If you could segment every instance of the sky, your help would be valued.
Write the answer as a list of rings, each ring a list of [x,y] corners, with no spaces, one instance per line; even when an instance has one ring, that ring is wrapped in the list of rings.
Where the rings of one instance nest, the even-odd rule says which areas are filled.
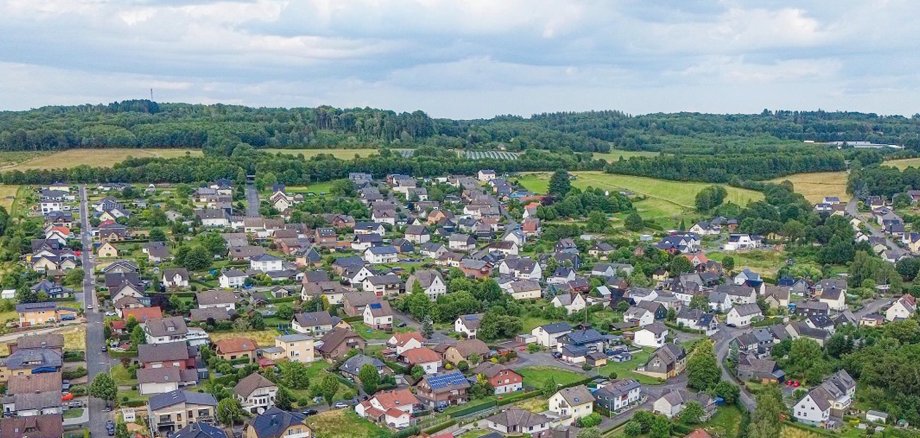
[[[920,1],[806,1],[582,0],[266,0],[236,1],[178,0],[0,0],[0,110],[20,110],[43,106],[109,102],[152,97],[159,102],[220,103],[281,107],[373,107],[404,111],[422,110],[435,117],[481,118],[504,114],[527,115],[544,112],[617,109],[633,114],[665,112],[757,113],[764,109],[841,110],[910,115],[920,112],[920,25]]]

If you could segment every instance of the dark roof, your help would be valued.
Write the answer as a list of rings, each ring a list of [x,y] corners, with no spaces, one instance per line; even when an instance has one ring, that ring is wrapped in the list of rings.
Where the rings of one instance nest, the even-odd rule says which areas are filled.
[[[159,394],[152,396],[149,400],[149,405],[151,410],[156,410],[182,403],[199,405],[216,406],[218,401],[210,394],[181,390],[176,390],[167,393]]]
[[[59,438],[63,436],[63,419],[61,414],[45,415],[5,418],[0,421],[0,436],[7,437],[38,438]]]
[[[431,390],[438,391],[469,388],[470,384],[464,375],[459,371],[456,370],[447,372],[434,374],[425,376],[423,380]]]
[[[234,388],[234,393],[244,398],[248,398],[256,389],[276,386],[275,384],[257,372],[255,372],[240,380]]]
[[[169,342],[171,343],[149,344],[142,344],[138,346],[138,358],[139,362],[143,363],[167,361],[180,361],[189,359],[188,345],[184,342]]]
[[[282,437],[284,432],[293,425],[304,424],[306,415],[296,412],[285,411],[273,406],[261,414],[255,417],[246,427],[252,430],[257,438],[277,438]]]
[[[543,425],[549,423],[549,419],[545,416],[518,408],[512,407],[487,418],[488,421],[505,426],[510,430],[514,430],[518,428],[529,428],[535,426]]]
[[[328,325],[332,325],[333,323],[331,315],[325,311],[318,311],[316,312],[299,313],[294,316],[295,321],[302,327],[311,327]]]
[[[547,324],[540,327],[547,333],[554,334],[573,330],[570,324],[566,322],[560,322],[556,323]]]

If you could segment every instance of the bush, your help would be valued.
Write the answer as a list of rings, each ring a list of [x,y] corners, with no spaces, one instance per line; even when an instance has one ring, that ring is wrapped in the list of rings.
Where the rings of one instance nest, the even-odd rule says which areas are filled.
[[[589,371],[593,368],[592,367],[590,364],[586,363],[582,365],[582,369],[585,371]]]
[[[578,419],[578,423],[579,427],[583,428],[587,428],[597,426],[602,422],[602,418],[600,414],[594,412],[589,415]]]
[[[635,437],[641,435],[643,431],[643,428],[641,423],[635,420],[630,420],[632,421],[627,422],[624,428],[624,433],[629,436]]]

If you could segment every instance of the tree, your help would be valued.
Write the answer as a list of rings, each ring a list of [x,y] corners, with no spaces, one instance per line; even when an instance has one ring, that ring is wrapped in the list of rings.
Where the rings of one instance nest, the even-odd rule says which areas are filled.
[[[430,317],[426,316],[422,323],[421,327],[421,331],[422,335],[426,338],[431,338],[434,332],[433,322]]]
[[[588,428],[593,427],[598,425],[602,422],[602,418],[600,414],[596,412],[594,412],[586,416],[579,418],[577,422],[579,427]]]
[[[557,385],[553,377],[546,380],[541,391],[544,397],[550,397],[557,392]]]
[[[126,424],[123,422],[118,422],[115,429],[115,438],[131,438],[132,436],[128,430]]]
[[[725,187],[713,185],[704,188],[697,193],[695,200],[695,206],[699,212],[706,212],[722,204],[727,194]]]
[[[644,227],[644,222],[641,216],[637,212],[633,211],[626,217],[624,221],[624,225],[627,230],[634,231],[641,231]]]
[[[278,364],[281,372],[281,382],[287,387],[298,390],[302,390],[309,389],[310,385],[308,369],[302,362],[282,362]]]
[[[665,416],[657,415],[653,417],[650,423],[649,430],[649,436],[652,438],[669,438],[671,434],[671,424]]]
[[[192,245],[191,247],[183,246],[177,251],[176,260],[180,265],[186,268],[190,271],[199,271],[204,270],[211,266],[212,256],[210,252],[207,249],[200,245]],[[183,248],[189,248],[184,251],[179,251]]]
[[[145,344],[146,340],[146,336],[143,328],[139,325],[135,325],[131,332],[130,338],[132,345],[136,350],[139,345]]]
[[[642,425],[639,421],[633,420],[628,421],[624,427],[624,431],[627,436],[635,437],[641,435],[643,431]]]
[[[220,423],[227,427],[233,427],[235,424],[243,419],[244,413],[238,400],[234,397],[230,397],[219,400],[216,410],[216,417]]]
[[[577,438],[601,438],[602,435],[600,431],[597,427],[588,427],[578,432]]]
[[[603,212],[597,211],[593,211],[589,213],[587,222],[586,223],[586,231],[594,233],[601,233],[606,231],[609,223],[606,216]]]
[[[289,390],[283,387],[279,387],[275,399],[275,405],[280,409],[288,411],[292,409],[294,400]]]
[[[164,232],[161,228],[152,228],[149,233],[149,237],[150,241],[157,242],[166,242],[166,236]]]
[[[789,347],[786,359],[781,361],[783,368],[787,375],[806,380],[810,383],[816,383],[821,381],[824,375],[830,371],[830,363],[825,359],[823,350],[817,342],[808,338],[799,338],[791,341]],[[780,353],[774,350],[775,355]],[[773,356],[780,359],[782,356]]]
[[[693,271],[694,267],[692,263],[685,257],[681,255],[678,255],[671,260],[669,272],[673,275],[677,275]]]
[[[117,388],[113,378],[107,373],[100,373],[95,376],[89,388],[89,394],[94,397],[104,400],[107,404],[116,400],[117,394]]]
[[[727,405],[734,405],[740,397],[740,388],[732,383],[722,380],[714,387],[713,391],[715,395],[722,398]]]
[[[693,295],[691,299],[689,307],[692,309],[696,309],[701,310],[707,312],[710,310],[709,307],[708,297],[704,295]]]
[[[358,376],[364,390],[368,394],[374,394],[379,384],[380,378],[378,371],[372,364],[365,364],[360,368]]]
[[[330,375],[325,376],[321,382],[321,392],[322,396],[328,405],[331,406],[335,396],[338,391],[340,383],[335,376],[330,374]]]
[[[751,417],[750,423],[748,427],[748,438],[774,438],[779,436],[782,428],[781,416],[786,410],[782,400],[782,395],[776,385],[771,385],[759,393],[756,398],[756,407]]]
[[[722,263],[724,270],[728,271],[732,271],[735,267],[735,263],[734,258],[730,256],[727,256],[723,258]]]
[[[700,391],[707,390],[715,386],[720,380],[721,372],[716,359],[711,341],[706,338],[697,342],[687,362],[687,369],[688,387]]]
[[[548,194],[562,199],[571,189],[571,184],[568,172],[564,170],[557,170],[552,175],[549,182],[548,190]]]
[[[684,410],[679,414],[679,418],[682,423],[690,425],[699,424],[702,418],[705,414],[705,412],[701,404],[695,401],[691,401],[686,404]]]

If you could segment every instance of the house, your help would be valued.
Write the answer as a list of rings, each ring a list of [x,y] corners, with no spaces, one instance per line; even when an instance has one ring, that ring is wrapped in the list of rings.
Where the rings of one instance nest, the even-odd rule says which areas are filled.
[[[655,378],[666,379],[675,377],[685,370],[687,357],[685,349],[678,344],[668,343],[658,349],[650,356],[648,360],[639,370],[640,373],[648,375]]]
[[[614,380],[599,388],[594,392],[595,402],[596,405],[603,408],[612,413],[619,412],[637,404],[641,401],[642,397],[641,385],[633,379],[619,379]]]
[[[539,299],[542,294],[542,290],[538,281],[527,279],[519,280],[508,283],[507,290],[510,295],[516,300],[528,300]]]
[[[184,268],[168,268],[163,271],[161,281],[164,287],[169,288],[184,288],[189,286],[189,279],[190,279],[188,271]]]
[[[381,246],[377,247],[372,247],[367,249],[364,253],[364,260],[368,263],[373,264],[394,263],[398,261],[398,253],[395,247],[391,246]]]
[[[258,373],[255,372],[240,380],[233,389],[234,394],[244,411],[251,413],[260,414],[273,406],[279,387]]]
[[[435,374],[442,365],[442,359],[438,353],[431,349],[426,347],[420,347],[403,351],[403,353],[399,356],[411,367],[418,366],[422,368],[427,375]]]
[[[469,258],[462,258],[458,266],[465,276],[470,278],[481,279],[490,276],[493,266],[488,261]]]
[[[830,428],[835,427],[842,421],[842,416],[850,406],[855,398],[856,382],[845,370],[840,370],[826,379],[818,386],[811,390],[793,406],[793,416],[800,422],[813,426]]]
[[[491,181],[497,177],[495,170],[487,169],[480,170],[477,174],[478,179],[483,182],[487,182]]]
[[[403,285],[402,281],[398,275],[390,273],[391,274],[367,276],[362,283],[362,290],[373,293],[378,297],[382,298],[382,297],[398,295],[403,291]]]
[[[188,346],[185,342],[170,342],[172,343],[149,344],[142,344],[138,346],[138,362],[145,368],[189,368],[195,366],[195,358],[190,354]]]
[[[490,354],[490,349],[483,341],[476,339],[467,339],[457,341],[456,343],[447,347],[443,354],[444,360],[456,366],[461,362],[472,362],[469,358],[472,356],[478,356],[479,360],[476,362],[486,359]]]
[[[265,248],[261,246],[245,244],[241,246],[231,246],[228,251],[228,256],[231,260],[236,262],[249,261],[254,257],[257,257],[266,254]]]
[[[236,288],[240,288],[244,286],[247,279],[248,279],[248,275],[241,271],[236,269],[228,269],[221,272],[221,274],[218,279],[220,287],[227,289]]]
[[[53,414],[51,415],[41,415],[3,418],[0,422],[0,436],[7,437],[40,438],[60,438],[64,436],[63,419],[62,414]]]
[[[404,234],[406,240],[413,243],[420,245],[430,241],[431,236],[424,226],[420,225],[411,225],[406,228]]]
[[[352,349],[363,350],[366,345],[366,341],[353,331],[343,328],[336,328],[326,334],[320,339],[322,344],[315,348],[322,356],[328,360],[337,360],[342,358]]]
[[[310,363],[316,361],[314,339],[308,335],[297,333],[296,334],[280,335],[275,338],[275,348],[280,352],[278,359],[286,359],[292,362]]]
[[[763,318],[762,312],[757,304],[741,304],[733,306],[726,316],[726,325],[737,327],[747,327],[753,322]]]
[[[455,320],[454,327],[455,332],[460,333],[465,338],[475,338],[482,321],[483,314],[469,314],[465,315],[461,315]]]
[[[252,363],[256,358],[256,354],[257,344],[250,339],[242,337],[235,337],[222,339],[214,342],[215,348],[215,352],[219,358],[229,361],[233,361],[245,359]]]
[[[160,435],[165,436],[190,424],[198,422],[203,423],[215,422],[216,418],[215,414],[217,401],[211,394],[181,390],[177,390],[150,397],[147,407],[148,424],[151,431]]]
[[[358,382],[360,381],[360,371],[365,365],[369,365],[376,369],[379,376],[383,376],[392,374],[392,370],[390,370],[384,362],[379,359],[362,354],[355,354],[343,362],[339,369],[342,374],[353,381]]]
[[[309,438],[313,437],[313,431],[306,424],[306,415],[299,412],[284,411],[274,406],[272,406],[248,422],[243,428],[242,438]]]
[[[715,410],[715,402],[710,396],[704,393],[692,393],[684,389],[671,389],[653,402],[653,412],[661,414],[670,419],[677,417],[686,407],[689,402],[697,402],[703,407],[705,414],[702,419],[708,419]]]
[[[542,269],[538,263],[531,259],[526,257],[508,257],[502,261],[498,268],[501,275],[507,275],[515,278],[527,280],[538,280],[542,279]]]
[[[660,348],[665,344],[669,331],[665,325],[659,322],[655,322],[640,329],[634,333],[633,344],[644,347],[649,347]]]
[[[912,318],[916,311],[917,306],[915,297],[908,294],[904,294],[893,303],[885,312],[885,320],[892,321]]]
[[[317,311],[313,312],[307,312],[295,314],[291,323],[291,327],[295,332],[317,337],[322,336],[333,329],[335,322],[330,314],[326,311]]]
[[[759,358],[751,354],[743,354],[738,356],[738,362],[736,366],[736,374],[739,379],[745,381],[754,381],[762,383],[776,383],[780,381],[784,378],[784,372],[780,370],[774,360]]]
[[[869,422],[881,424],[885,424],[890,416],[887,413],[873,410],[869,410],[866,412],[865,419],[868,423]]]
[[[390,330],[393,326],[393,312],[388,301],[378,301],[367,304],[365,307],[362,315],[364,324],[374,329]]]
[[[118,257],[119,253],[118,249],[110,242],[105,242],[97,248],[97,256],[101,258],[114,258]]]
[[[136,373],[137,377],[139,394],[143,395],[158,394],[166,393],[177,390],[181,387],[191,386],[198,383],[198,375],[197,370],[168,366],[170,367],[148,368],[144,368],[138,369]]]
[[[701,310],[684,307],[676,314],[676,323],[680,326],[688,328],[692,330],[698,330],[703,331],[708,337],[718,331],[718,319],[714,314],[704,312]]]
[[[76,319],[77,311],[71,308],[59,306],[57,302],[37,302],[35,303],[29,303],[17,304],[16,308],[19,318],[19,327],[26,327],[43,325],[51,323],[56,323],[65,320],[72,320]]]
[[[476,239],[467,234],[454,233],[449,236],[448,241],[448,249],[455,251],[469,252],[475,249],[476,245]]]
[[[262,255],[257,255],[250,258],[250,270],[267,273],[283,271],[284,269],[283,264],[283,260],[275,256],[268,254],[260,254]]]
[[[775,309],[788,309],[790,298],[790,288],[788,287],[768,285],[765,287],[764,300],[769,307]]]
[[[593,405],[595,398],[584,384],[572,387],[561,389],[549,398],[549,411],[561,417],[560,422],[565,425],[571,425],[578,419],[585,417],[593,413]]]
[[[171,259],[169,248],[167,247],[165,243],[156,241],[147,243],[143,247],[142,252],[148,255],[148,262],[156,264]]]
[[[451,405],[465,404],[468,400],[468,391],[470,384],[466,377],[458,370],[454,370],[446,372],[428,375],[425,375],[416,386],[416,395],[422,404],[426,405],[429,409],[436,409],[445,408]]]
[[[756,290],[752,287],[744,285],[730,284],[726,284],[724,285],[720,285],[715,288],[714,292],[720,293],[724,293],[732,304],[756,304],[757,294]]]
[[[630,306],[623,315],[623,320],[626,322],[633,322],[637,323],[639,327],[644,327],[656,321],[654,313],[642,307],[634,306]]]
[[[387,342],[388,346],[395,349],[396,354],[399,355],[408,350],[422,347],[425,341],[424,337],[421,333],[415,332],[409,332],[407,333],[395,333]]]
[[[839,279],[828,279],[818,282],[815,286],[815,292],[818,297],[820,302],[828,304],[828,309],[835,311],[840,311],[847,310],[846,301],[845,302],[847,287],[846,280],[838,278]]]
[[[548,348],[555,349],[559,342],[559,338],[572,332],[572,326],[565,322],[547,324],[535,328],[531,331],[531,335],[535,338],[537,344]]]
[[[728,251],[733,251],[759,248],[762,244],[762,239],[758,236],[754,236],[747,234],[730,234],[727,242],[723,246],[723,250]]]
[[[415,285],[418,284],[422,291],[428,296],[430,300],[434,301],[440,296],[447,293],[447,289],[445,281],[439,272],[432,270],[418,270],[406,280],[406,290],[410,292],[415,291]]]
[[[421,403],[419,399],[408,389],[397,389],[399,390],[381,391],[369,399],[363,401],[355,406],[355,411],[360,417],[369,419],[376,422],[381,423],[395,429],[401,429],[411,426],[412,415],[415,411],[415,407]]]
[[[494,390],[495,395],[499,395],[519,391],[523,389],[523,377],[513,370],[504,365],[487,362],[483,362],[474,369],[474,373],[478,376],[482,376],[487,380]]]
[[[378,298],[374,293],[362,292],[347,292],[343,294],[342,303],[345,314],[352,317],[356,316],[363,315],[364,309],[367,305],[378,300]]]
[[[504,435],[513,436],[525,435],[526,436],[536,436],[548,430],[552,424],[551,420],[544,415],[525,410],[515,407],[511,407],[488,417],[484,420],[487,427]]]
[[[829,307],[828,303],[811,300],[794,303],[794,311],[795,315],[800,316],[824,315],[825,316],[829,315]]]
[[[551,302],[554,307],[564,307],[569,315],[579,312],[587,307],[587,302],[582,294],[576,293],[564,293],[555,296]]]
[[[230,292],[215,290],[205,291],[195,294],[199,309],[216,308],[221,308],[228,311],[236,310],[236,303],[238,299],[234,293]]]

